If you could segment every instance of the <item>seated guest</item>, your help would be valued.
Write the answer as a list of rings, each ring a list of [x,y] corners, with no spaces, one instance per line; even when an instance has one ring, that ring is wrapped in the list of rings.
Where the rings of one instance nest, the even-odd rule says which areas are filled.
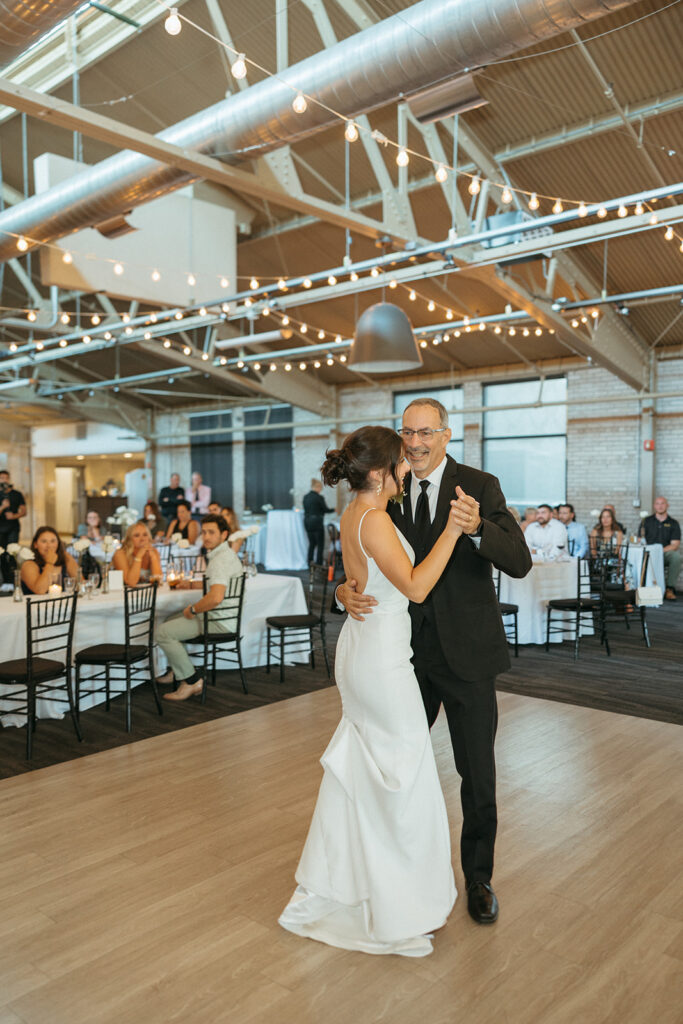
[[[77,536],[86,536],[95,544],[101,543],[104,535],[100,514],[94,510],[89,510],[86,515],[86,523],[78,525]]]
[[[147,524],[154,540],[165,535],[166,525],[163,520],[158,504],[153,501],[149,501],[144,505],[143,518]]]
[[[240,530],[240,526],[238,518],[234,509],[228,506],[224,506],[221,510],[221,514],[228,524],[229,536]],[[228,543],[234,552],[238,552],[244,543],[244,539],[238,539]]]
[[[188,540],[191,545],[195,544],[199,535],[200,529],[199,525],[196,521],[192,519],[190,503],[184,499],[180,499],[177,504],[177,513],[176,517],[170,524],[166,533],[166,540],[169,541],[175,533],[180,533],[182,538]]]
[[[523,532],[525,532],[528,526],[532,523],[536,521],[537,511],[536,507],[530,507],[525,508],[524,517],[521,519],[520,526]]]
[[[540,504],[537,509],[535,521],[528,524],[525,533],[526,543],[531,550],[542,551],[554,548],[562,548],[567,549],[567,533],[565,525],[552,517],[552,507],[547,504]]]
[[[323,522],[325,513],[335,511],[328,507],[322,494],[323,484],[318,478],[312,478],[311,483],[311,490],[303,497],[304,525],[309,541],[307,557],[307,563],[311,564],[314,560],[314,553],[316,564],[322,564],[324,541],[324,526]]]
[[[669,600],[676,600],[676,584],[681,568],[682,557],[680,548],[681,538],[681,530],[679,522],[668,515],[668,500],[660,495],[654,502],[654,514],[646,517],[641,525],[641,533],[645,538],[646,544],[662,544],[663,548],[666,582],[665,598]]]
[[[151,577],[162,577],[161,563],[158,551],[154,548],[151,534],[147,522],[139,521],[128,528],[121,547],[114,554],[112,564],[114,569],[123,571],[124,583],[129,586],[136,586],[140,583],[147,583]]]
[[[574,557],[582,558],[587,555],[589,547],[587,531],[583,525],[576,522],[574,506],[569,503],[559,505],[559,519],[565,526],[567,531],[569,547],[569,553]]]
[[[208,514],[218,515],[222,514],[220,503],[216,501],[210,501],[208,508]]]
[[[182,701],[202,692],[204,681],[201,672],[196,670],[189,658],[183,642],[201,634],[204,628],[204,613],[208,613],[210,624],[213,611],[218,612],[224,600],[229,580],[242,573],[241,563],[227,543],[229,532],[228,524],[222,516],[208,515],[203,518],[201,526],[202,543],[207,552],[206,578],[208,586],[207,593],[185,608],[182,614],[174,616],[164,622],[157,631],[156,640],[168,659],[169,671],[156,681],[163,684],[179,682],[178,688],[173,692],[164,695],[167,700]],[[230,632],[236,624],[227,618],[216,622],[208,628],[223,632]],[[201,581],[185,582],[178,585],[184,589],[202,589]]]
[[[47,594],[56,573],[61,573],[61,585],[64,586],[65,577],[78,578],[78,566],[74,558],[66,552],[65,547],[55,529],[49,526],[41,526],[35,533],[31,543],[31,549],[34,554],[34,560],[23,561],[20,572],[23,593],[41,595]]]
[[[180,478],[178,473],[172,473],[170,479],[170,486],[162,488],[159,494],[159,505],[162,515],[168,523],[176,517],[176,510],[177,502],[185,497],[185,491],[180,485]]]
[[[611,551],[623,544],[624,534],[616,521],[613,509],[607,506],[601,511],[599,520],[590,532],[590,552],[594,556]]]
[[[203,483],[201,474],[193,471],[191,479],[191,486],[185,490],[185,499],[191,504],[191,513],[194,515],[206,515],[208,511],[208,507],[211,502],[211,488]]]

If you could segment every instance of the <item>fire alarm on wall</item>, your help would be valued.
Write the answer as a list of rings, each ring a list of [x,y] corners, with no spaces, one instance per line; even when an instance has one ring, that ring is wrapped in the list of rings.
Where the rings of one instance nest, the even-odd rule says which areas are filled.
[[[645,451],[655,451],[655,443],[654,439],[647,439],[643,441]]]

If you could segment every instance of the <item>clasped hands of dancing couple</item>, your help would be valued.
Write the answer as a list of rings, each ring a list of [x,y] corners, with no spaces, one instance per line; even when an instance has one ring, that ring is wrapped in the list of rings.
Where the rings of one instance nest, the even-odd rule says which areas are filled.
[[[335,673],[342,704],[342,719],[321,760],[325,773],[296,875],[297,887],[279,922],[289,931],[339,947],[372,953],[423,956],[431,953],[433,932],[445,924],[457,896],[451,861],[450,832],[429,733],[443,704],[461,781],[462,825],[460,852],[470,916],[481,925],[496,921],[499,906],[491,884],[496,826],[494,741],[497,721],[495,675],[510,665],[491,572],[492,564],[514,577],[525,576],[532,564],[522,533],[509,512],[495,477],[456,463],[445,453],[450,436],[446,408],[432,399],[417,399],[406,408],[400,433],[381,427],[364,427],[345,438],[341,449],[328,452],[321,474],[329,486],[346,479],[355,497],[342,516],[341,533],[346,582],[337,588],[337,600],[349,613],[338,639]]]

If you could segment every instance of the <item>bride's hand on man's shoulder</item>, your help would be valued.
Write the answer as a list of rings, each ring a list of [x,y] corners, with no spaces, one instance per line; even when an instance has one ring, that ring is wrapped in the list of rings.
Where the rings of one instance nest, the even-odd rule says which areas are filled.
[[[372,607],[378,605],[376,599],[370,595],[366,594],[359,594],[356,589],[357,585],[357,581],[350,579],[338,587],[335,595],[351,617],[360,621],[364,621],[364,615],[372,613]]]

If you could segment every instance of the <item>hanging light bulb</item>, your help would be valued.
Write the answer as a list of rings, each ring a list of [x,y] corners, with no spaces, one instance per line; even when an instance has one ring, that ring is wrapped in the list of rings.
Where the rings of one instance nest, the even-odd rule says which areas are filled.
[[[598,209],[597,214],[598,218],[603,219],[607,216],[607,212],[606,208],[603,206]]]
[[[435,309],[435,304],[433,300],[429,300],[431,301],[428,304],[428,310],[432,313]]]
[[[668,241],[672,240],[674,236],[674,232],[672,227],[668,226],[665,233],[664,238]]]
[[[161,277],[160,273],[158,269],[154,269],[151,274],[151,278],[154,282],[158,282],[159,281]]]
[[[295,113],[302,114],[306,111],[307,107],[307,102],[305,97],[302,92],[298,92],[294,99],[292,103],[292,107]]]
[[[288,326],[290,322],[290,318],[286,315],[282,317],[282,325],[286,327],[287,326]]]
[[[454,337],[456,338],[460,338],[461,336],[461,331],[457,330],[455,330],[454,333]]]
[[[61,314],[60,319],[62,324],[67,325],[69,324],[70,320],[70,318],[68,313],[65,312]]]
[[[253,365],[253,369],[258,372],[259,371],[261,370],[261,365],[259,362],[255,362]]]
[[[201,358],[204,361],[208,361],[209,357],[209,355],[207,352],[203,352]]]
[[[123,323],[128,323],[130,319],[130,314],[126,312],[125,312],[121,315],[121,319]]]
[[[68,251],[63,252],[62,261],[68,265],[73,263],[73,255]]]
[[[345,137],[348,142],[353,142],[358,139],[359,135],[358,129],[354,121],[348,121],[346,125],[345,132]]]
[[[498,324],[494,328],[494,333],[496,334],[500,334],[502,329],[501,328]]]
[[[66,339],[61,339],[59,342],[59,347],[63,347],[62,348],[66,347],[68,343],[67,343]]]
[[[337,284],[337,280],[335,276],[333,275],[329,275],[327,281],[330,286],[333,286]]]
[[[252,299],[247,297],[246,299],[245,297],[244,303],[245,307],[250,308],[253,304]]]
[[[561,201],[558,197],[555,202],[552,208],[553,214],[559,214],[563,212],[563,206]]]
[[[303,323],[300,327],[300,332],[305,335],[307,333],[308,329],[307,324]]]
[[[229,281],[226,277],[222,277],[220,280],[220,287],[226,289],[229,285]]]
[[[96,326],[100,324],[101,320],[100,316],[97,314],[95,314],[91,317],[91,321],[94,326]]]
[[[252,277],[250,281],[250,289],[255,290],[259,288],[259,284],[258,280],[254,277]]]
[[[370,272],[370,275],[374,278],[378,277],[380,272],[378,268],[379,267],[373,266]]]
[[[333,365],[334,360],[333,359],[331,356],[328,356],[326,360],[326,364],[329,366]]]
[[[113,271],[117,276],[121,276],[123,274],[124,270],[123,266],[120,262],[116,262],[113,267]]]
[[[292,365],[289,363],[285,363],[284,368],[284,369],[286,372],[290,372],[292,368]]]
[[[452,310],[448,308],[445,315],[447,320],[452,320],[454,315]]]
[[[479,194],[481,186],[480,183],[480,179],[478,175],[472,177],[467,189],[472,196]]]
[[[10,352],[16,352],[18,347],[16,343],[12,342],[9,347]]]
[[[509,336],[515,336],[516,334],[516,330],[514,327],[510,327],[508,332]]]
[[[190,346],[186,345],[183,348],[183,353],[187,356],[191,355],[191,350]]]
[[[112,340],[113,335],[110,331],[106,331],[104,334],[104,339],[108,341]]]
[[[506,185],[503,189],[501,196],[501,201],[505,204],[509,204],[512,200],[512,193],[509,187]]]
[[[266,305],[261,311],[261,315],[264,316],[268,316],[270,313],[270,307]]]
[[[399,147],[399,149],[396,158],[396,164],[400,167],[407,167],[409,163],[409,155],[405,147]]]
[[[189,287],[194,287],[196,284],[196,280],[195,276],[191,273],[190,273],[187,278],[187,283]]]
[[[340,355],[339,359],[341,363],[346,363],[347,359],[347,357],[345,354],[341,354],[343,355]]]
[[[409,294],[409,300],[411,301],[415,301],[417,297],[415,290],[411,290]]]
[[[587,205],[582,201],[578,208],[578,215],[583,218],[587,215]]]
[[[542,329],[539,327],[538,326],[535,330],[535,335],[539,337],[542,336]]]
[[[239,53],[236,59],[231,66],[231,72],[234,78],[239,80],[245,78],[247,73],[247,67],[244,53]]]
[[[447,333],[446,332],[443,336],[443,340],[444,342],[448,342],[450,339],[450,335]]]
[[[204,306],[199,309],[199,315],[202,316],[206,316],[207,314],[207,310]]]
[[[129,336],[130,335],[133,333],[133,328],[129,326],[127,328],[126,326],[124,333]]]
[[[540,204],[537,196],[536,192],[532,192],[528,202],[529,209],[534,211],[538,209]]]
[[[627,216],[628,212],[627,207],[622,203],[618,208],[617,213],[618,217],[623,218]]]
[[[312,287],[312,283],[311,279],[307,277],[303,280],[302,284],[304,288],[309,289]]]
[[[480,322],[478,326],[479,331],[484,331],[486,328],[486,324],[482,322]]]
[[[167,349],[171,347],[171,342],[167,337],[163,342],[163,347]]]
[[[17,249],[22,252],[24,252],[29,248],[29,244],[24,236],[20,236],[17,240]]]
[[[325,336],[325,333],[323,329],[319,330],[317,336],[319,340],[324,340]]]
[[[319,369],[321,365],[320,361],[319,360],[315,360],[314,364],[313,364],[316,369]]]
[[[444,164],[439,163],[436,169],[435,174],[435,178],[438,183],[442,184],[446,182],[448,178],[448,172]]]
[[[302,371],[306,370],[306,363],[302,361],[302,362],[299,363],[299,369]]]
[[[389,288],[392,289],[396,289],[398,283],[395,279],[391,279],[389,283]]]
[[[31,322],[35,322],[37,318],[37,314],[32,310],[30,310],[27,315],[27,319]]]
[[[143,334],[144,340],[148,341],[151,340],[152,336],[151,332],[148,331]]]
[[[593,319],[597,319],[599,315],[599,311],[597,309],[593,309],[590,314]]]
[[[222,304],[221,308],[223,312],[227,314],[228,313],[230,312],[230,304],[226,302]]]
[[[36,343],[36,349],[41,352],[44,348],[44,344],[41,340]]]
[[[175,36],[179,34],[182,28],[182,24],[176,8],[172,8],[164,23],[164,27],[168,34]]]
[[[638,216],[642,215],[644,211],[644,208],[642,202],[638,202],[635,207],[634,210],[634,214]]]
[[[529,335],[530,333],[528,328],[524,328],[522,333],[524,337],[529,337]]]
[[[657,224],[658,222],[658,218],[657,214],[653,212],[650,217],[648,223],[653,226]]]
[[[353,283],[354,282],[358,281],[359,277],[359,276],[354,270],[350,275],[350,279]]]
[[[176,320],[180,320],[184,317],[183,316],[182,312],[179,311],[175,313],[174,317]]]
[[[575,329],[579,327],[579,323],[578,319],[574,318],[571,322],[571,326]]]
[[[422,339],[419,344],[421,348],[426,348],[428,344],[426,340]]]
[[[281,277],[278,281],[277,283],[278,289],[282,291],[286,291],[287,289],[287,285],[285,279]]]

